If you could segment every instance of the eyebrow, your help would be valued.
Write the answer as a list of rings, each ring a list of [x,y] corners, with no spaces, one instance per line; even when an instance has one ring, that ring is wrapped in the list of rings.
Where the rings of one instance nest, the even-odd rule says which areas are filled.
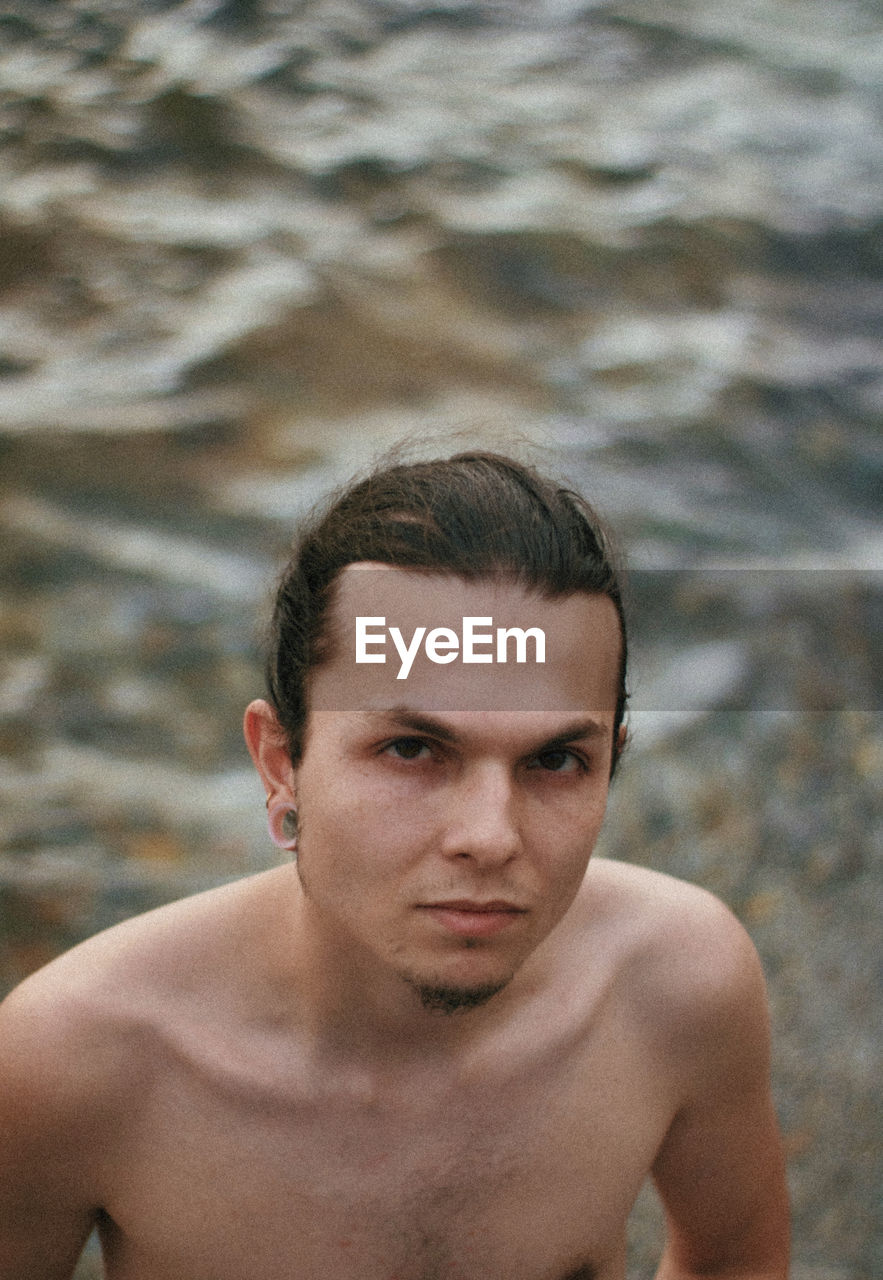
[[[399,726],[432,736],[442,741],[454,743],[458,741],[459,735],[435,718],[405,706],[396,706],[382,711],[366,713]],[[542,739],[534,750],[552,750],[580,740],[604,739],[609,736],[609,728],[590,718],[584,718],[570,723],[552,737]]]

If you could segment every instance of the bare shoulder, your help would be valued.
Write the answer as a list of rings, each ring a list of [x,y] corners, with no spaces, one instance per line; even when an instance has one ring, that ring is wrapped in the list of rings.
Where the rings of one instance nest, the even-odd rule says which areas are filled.
[[[622,926],[630,922],[633,929],[626,932],[633,940],[669,949],[680,949],[689,940],[691,949],[712,943],[716,953],[720,944],[744,945],[747,939],[744,929],[730,910],[719,898],[704,888],[655,870],[599,857],[592,861],[584,890],[598,909]]]
[[[105,932],[72,949],[19,985],[0,1005],[0,1275],[53,1277],[69,1275],[93,1224],[116,1183],[128,1136],[139,1124],[174,1025],[182,1005],[197,1006],[232,950],[235,921],[255,914],[242,906],[255,891],[248,886],[214,891],[141,916]],[[228,975],[236,962],[227,960]]]
[[[99,1105],[106,1113],[116,1099],[124,1106],[146,1086],[158,1043],[179,1007],[200,1002],[210,988],[241,972],[242,966],[235,941],[237,921],[249,919],[248,901],[257,895],[249,880],[197,894],[134,918],[98,934],[66,952],[19,984],[0,1005],[0,1091],[40,1106],[40,1114],[51,1115],[43,1103],[86,1117]]]
[[[645,1024],[696,1061],[696,1047],[741,1036],[755,1042],[766,1037],[767,1012],[765,982],[756,949],[742,924],[721,900],[702,888],[652,870],[600,858],[591,864],[584,891],[591,918],[605,932],[616,960],[618,990]]]

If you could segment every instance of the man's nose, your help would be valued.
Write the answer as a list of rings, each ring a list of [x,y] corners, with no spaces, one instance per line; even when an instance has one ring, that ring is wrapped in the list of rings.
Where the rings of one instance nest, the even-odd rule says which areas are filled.
[[[450,857],[470,858],[487,866],[505,863],[517,854],[522,846],[516,790],[508,770],[499,765],[485,765],[467,771],[450,799],[451,805],[443,851]]]

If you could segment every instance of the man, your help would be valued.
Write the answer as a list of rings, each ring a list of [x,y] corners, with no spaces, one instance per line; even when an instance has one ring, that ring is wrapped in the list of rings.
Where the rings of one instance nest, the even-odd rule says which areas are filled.
[[[6,1280],[59,1280],[70,1275],[89,1230],[97,1223],[110,1280],[623,1280],[626,1218],[643,1179],[652,1173],[666,1210],[668,1236],[658,1280],[780,1278],[787,1274],[787,1208],[780,1143],[769,1092],[766,998],[757,958],[740,925],[712,896],[660,874],[599,859],[589,863],[624,735],[626,637],[617,574],[595,515],[577,498],[507,458],[481,453],[387,469],[347,491],[306,533],[279,587],[268,664],[269,698],[248,706],[245,737],[266,791],[271,835],[295,856],[282,867],[160,909],[96,936],[37,973],[8,998],[0,1016],[0,1275]]]

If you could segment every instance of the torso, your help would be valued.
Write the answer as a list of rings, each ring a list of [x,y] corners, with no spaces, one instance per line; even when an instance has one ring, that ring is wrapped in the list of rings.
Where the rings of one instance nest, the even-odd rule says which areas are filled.
[[[163,992],[161,1022],[146,1001],[137,1036],[151,1067],[139,1079],[104,1162],[102,1237],[109,1280],[392,1280],[621,1280],[625,1273],[624,1230],[629,1210],[677,1108],[677,1084],[655,1032],[639,1015],[646,1002],[631,1000],[638,943],[624,929],[642,892],[641,871],[593,862],[585,907],[576,903],[573,927],[547,988],[525,999],[516,1015],[466,1050],[425,1063],[408,1056],[380,1071],[327,1060],[281,1021],[244,1019],[224,997],[223,973],[202,992],[186,980]],[[580,910],[591,915],[592,929],[580,929]]]
[[[224,1098],[200,1080],[179,1081],[173,1107],[151,1120],[149,1143],[110,1205],[117,1225],[106,1230],[109,1280],[220,1280],[224,1276],[274,1280],[525,1280],[610,1280],[621,1274],[621,1245],[624,1220],[665,1127],[665,1108],[658,1106],[655,1128],[628,1132],[635,1106],[626,1104],[622,1083],[580,1110],[572,1066],[543,1072],[544,1078],[514,1085],[476,1084],[459,1098],[437,1091],[420,1106],[360,1098],[269,1099],[257,1120],[246,1089],[241,1099]],[[198,1143],[188,1133],[189,1117],[212,1113],[212,1127],[200,1123]]]

